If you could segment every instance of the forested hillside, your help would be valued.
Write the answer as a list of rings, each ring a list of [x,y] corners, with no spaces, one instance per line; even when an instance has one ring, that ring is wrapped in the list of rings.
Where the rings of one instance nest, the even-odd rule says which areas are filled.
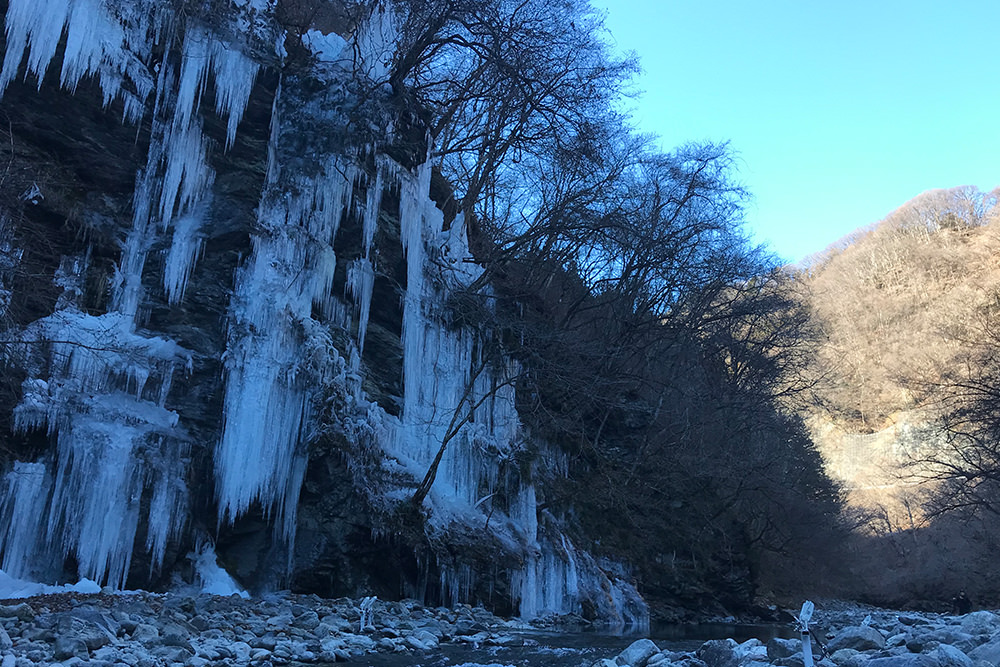
[[[926,192],[901,206],[878,224],[860,230],[795,269],[819,337],[809,366],[812,384],[799,408],[827,462],[827,471],[843,483],[865,537],[857,539],[856,575],[870,583],[867,593],[895,603],[946,599],[964,587],[985,600],[997,600],[998,577],[991,563],[998,480],[997,419],[1000,392],[998,320],[1000,300],[1000,211],[997,191],[984,193],[971,186]],[[880,565],[866,568],[866,559]]]
[[[815,394],[835,423],[862,432],[874,432],[890,424],[894,413],[932,404],[942,383],[967,361],[971,344],[980,338],[1000,279],[1000,211],[997,207],[997,193],[983,193],[971,187],[929,191],[906,203],[872,228],[858,231],[840,244],[806,260],[803,274],[809,287],[814,316],[823,331],[816,372],[822,379]]]

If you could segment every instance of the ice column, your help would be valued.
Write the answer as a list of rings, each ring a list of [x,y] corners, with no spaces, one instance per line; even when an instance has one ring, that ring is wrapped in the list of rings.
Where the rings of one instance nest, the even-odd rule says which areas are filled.
[[[497,452],[505,452],[516,446],[519,424],[514,405],[514,388],[507,380],[517,369],[494,368],[476,352],[478,348],[473,331],[450,326],[444,306],[449,291],[472,283],[482,272],[470,259],[463,221],[460,215],[448,231],[442,231],[443,215],[429,198],[430,164],[423,164],[412,174],[401,175],[400,210],[401,235],[407,263],[407,287],[403,303],[404,390],[403,413],[386,450],[408,467],[418,479],[424,475],[452,427],[461,426],[446,447],[429,498],[434,510],[431,519],[442,524],[455,520],[484,523],[485,517],[476,505],[481,496],[492,492],[498,473]]]
[[[282,534],[291,535],[295,517],[294,508],[302,475],[295,464],[308,418],[312,388],[309,375],[304,369],[306,341],[314,303],[328,309],[336,265],[333,243],[341,218],[350,200],[357,169],[348,159],[328,157],[319,175],[282,174],[276,159],[282,128],[279,112],[280,95],[275,102],[267,184],[258,213],[258,226],[264,231],[253,238],[253,254],[238,274],[231,306],[227,350],[223,432],[216,451],[215,464],[220,521],[235,519],[258,500],[266,512],[279,514]]]
[[[245,110],[259,66],[232,46],[219,41],[202,28],[190,27],[184,37],[179,70],[166,59],[161,65],[157,83],[156,103],[153,114],[153,132],[146,166],[138,175],[134,201],[133,226],[125,245],[118,282],[116,305],[123,312],[135,314],[142,297],[141,277],[148,250],[158,235],[172,229],[171,244],[166,256],[163,276],[164,288],[171,303],[181,302],[201,246],[200,230],[209,212],[215,173],[208,163],[208,141],[204,136],[198,110],[203,90],[210,74],[214,77],[216,110],[227,117],[227,147],[233,143],[237,126]]]
[[[33,558],[43,542],[43,518],[38,509],[44,507],[52,482],[43,462],[17,462],[4,479],[4,495],[0,507],[0,520],[5,528],[0,534],[0,550],[3,554],[2,570],[14,578],[29,578],[33,573],[31,569]]]
[[[25,479],[42,479],[42,462],[17,464],[7,479],[6,497],[13,501],[19,515],[36,517],[56,556],[75,555],[80,575],[118,587],[124,586],[137,530],[143,518],[141,498],[147,489],[153,489],[153,500],[145,515],[154,567],[161,561],[168,541],[183,525],[187,495],[181,480],[187,452],[186,436],[177,423],[177,414],[163,407],[174,371],[189,365],[188,353],[170,341],[136,335],[131,318],[118,312],[95,317],[69,306],[28,326],[20,338],[31,353],[23,362],[36,373],[22,384],[23,399],[13,412],[17,431],[45,428],[56,437],[56,450],[51,494],[36,481],[28,493]],[[3,546],[5,557],[16,561],[21,553],[37,553],[39,545],[24,529],[9,531]],[[16,476],[17,470],[30,471],[35,477]]]

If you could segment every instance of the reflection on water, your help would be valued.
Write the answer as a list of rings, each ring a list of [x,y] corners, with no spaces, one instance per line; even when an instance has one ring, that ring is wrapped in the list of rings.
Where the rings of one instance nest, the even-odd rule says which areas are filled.
[[[510,646],[446,646],[423,655],[404,654],[366,656],[350,664],[378,667],[573,667],[587,666],[604,657],[613,657],[638,638],[648,637],[654,640],[661,649],[677,651],[694,651],[706,640],[732,638],[739,643],[755,637],[764,642],[774,637],[797,638],[798,634],[790,626],[781,624],[760,624],[756,625],[715,623],[653,626],[650,631],[639,634],[617,633],[595,631],[574,633],[542,632],[525,632],[514,635],[515,640]]]

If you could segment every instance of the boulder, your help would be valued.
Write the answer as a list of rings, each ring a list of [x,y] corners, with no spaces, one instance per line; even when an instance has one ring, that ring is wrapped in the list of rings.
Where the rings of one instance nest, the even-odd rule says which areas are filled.
[[[1000,629],[1000,616],[992,612],[983,610],[970,613],[962,617],[960,626],[962,631],[971,635],[985,635],[994,636]]]
[[[827,646],[828,651],[833,652],[845,648],[851,648],[859,651],[880,650],[885,647],[885,639],[879,631],[869,626],[853,626],[845,628],[836,634]]]
[[[83,640],[76,637],[68,636],[58,636],[53,644],[53,657],[59,661],[64,661],[73,658],[77,658],[85,660],[89,658],[89,652],[86,645]]]
[[[769,660],[773,662],[778,659],[790,657],[796,653],[801,651],[801,640],[779,638],[775,637],[768,640],[766,647],[766,653]]]
[[[0,618],[16,618],[22,622],[26,622],[34,619],[35,613],[31,606],[26,603],[21,603],[14,605],[0,605]]]
[[[659,653],[660,649],[653,641],[647,638],[638,640],[634,642],[617,656],[616,660],[617,664],[622,666],[627,665],[631,667],[646,667],[651,657]]]
[[[1000,637],[995,637],[989,641],[975,648],[968,652],[968,657],[975,661],[984,661],[994,665],[1000,664]]]
[[[946,644],[940,644],[926,654],[937,660],[942,667],[973,667],[973,662],[971,658],[958,648],[954,646]]]
[[[830,655],[830,660],[839,667],[859,667],[868,661],[868,655],[854,649],[848,649],[846,648],[837,650]]]
[[[771,664],[781,667],[805,667],[803,652],[798,652],[790,656],[774,660]]]
[[[932,640],[936,641],[941,644],[947,644],[955,646],[964,652],[968,653],[978,646],[983,645],[986,641],[985,635],[972,635],[954,627],[943,627],[919,636],[916,640],[925,642]]]
[[[738,645],[733,639],[726,639],[724,640],[711,640],[704,643],[696,652],[698,658],[702,660],[709,667],[737,667],[740,662],[735,650]]]

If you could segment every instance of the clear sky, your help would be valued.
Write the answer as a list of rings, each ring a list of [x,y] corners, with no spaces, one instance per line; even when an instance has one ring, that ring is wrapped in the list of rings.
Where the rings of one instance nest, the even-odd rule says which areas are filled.
[[[1000,183],[1000,2],[993,0],[757,0],[593,0],[593,6],[606,12],[606,25],[618,50],[637,52],[644,71],[637,83],[643,91],[634,111],[640,129],[660,135],[664,149],[690,141],[730,141],[740,159],[739,180],[755,195],[746,217],[756,239],[790,262],[820,250],[852,230],[877,221],[914,196],[929,189],[970,184],[989,191]]]

